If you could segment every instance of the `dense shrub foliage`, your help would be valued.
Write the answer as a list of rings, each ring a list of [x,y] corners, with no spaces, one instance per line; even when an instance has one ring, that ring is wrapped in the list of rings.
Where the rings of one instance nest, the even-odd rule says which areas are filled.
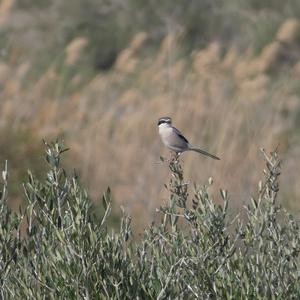
[[[300,247],[299,222],[280,208],[277,202],[279,187],[280,162],[276,152],[268,155],[264,152],[266,163],[264,180],[260,182],[257,195],[250,200],[245,210],[245,217],[230,218],[227,211],[229,200],[227,191],[220,190],[223,205],[216,205],[209,194],[210,179],[208,186],[195,186],[193,193],[184,178],[181,164],[175,157],[169,164],[171,179],[167,187],[169,191],[169,201],[157,211],[161,216],[161,221],[151,225],[140,240],[133,240],[130,225],[131,219],[124,214],[119,232],[115,233],[108,227],[107,222],[111,208],[109,188],[103,197],[104,212],[102,218],[98,218],[94,213],[91,202],[86,192],[80,185],[76,175],[68,175],[60,165],[61,155],[65,150],[60,143],[46,144],[46,157],[49,167],[46,179],[36,178],[29,172],[27,181],[24,185],[24,194],[27,201],[26,207],[18,213],[11,212],[7,206],[8,190],[8,176],[7,165],[2,173],[3,180],[0,204],[0,298],[5,299],[161,299],[299,299],[300,295],[299,251]],[[25,225],[27,233],[20,233]]]

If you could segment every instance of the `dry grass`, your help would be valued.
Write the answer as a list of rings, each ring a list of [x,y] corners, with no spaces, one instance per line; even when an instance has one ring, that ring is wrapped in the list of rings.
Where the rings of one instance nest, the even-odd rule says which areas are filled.
[[[294,208],[298,205],[293,202],[300,193],[298,184],[300,163],[299,156],[300,145],[293,119],[299,107],[299,54],[287,59],[290,49],[297,50],[299,46],[295,32],[299,22],[293,19],[282,25],[275,40],[264,48],[258,56],[254,56],[251,48],[243,54],[232,48],[224,54],[221,50],[221,45],[215,42],[188,58],[178,58],[180,51],[180,37],[174,35],[166,36],[155,57],[142,57],[137,53],[147,38],[146,33],[140,33],[118,58],[114,70],[108,73],[98,75],[82,86],[78,87],[82,79],[80,73],[75,73],[67,83],[74,88],[67,96],[61,92],[65,74],[80,55],[84,55],[84,48],[88,41],[79,37],[66,48],[65,65],[58,70],[53,64],[35,83],[26,81],[32,62],[26,61],[19,65],[4,63],[0,65],[1,126],[10,126],[14,128],[29,128],[33,135],[42,138],[48,138],[63,134],[72,151],[72,165],[76,165],[95,199],[107,185],[111,185],[115,201],[128,207],[132,213],[140,216],[141,223],[153,215],[155,208],[163,201],[165,194],[163,184],[167,179],[167,166],[156,163],[161,155],[170,155],[160,142],[156,129],[157,117],[168,115],[172,117],[176,126],[182,130],[191,142],[221,157],[220,163],[191,153],[183,154],[185,173],[192,181],[205,182],[212,176],[217,186],[229,189],[232,201],[239,205],[247,202],[249,193],[257,189],[253,185],[259,176],[255,170],[260,170],[259,147],[270,149],[278,145],[284,156],[282,192],[289,200],[288,205]]]

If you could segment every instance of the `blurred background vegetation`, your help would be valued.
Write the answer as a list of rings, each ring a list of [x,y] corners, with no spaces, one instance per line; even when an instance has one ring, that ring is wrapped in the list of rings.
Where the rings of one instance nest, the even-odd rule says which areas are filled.
[[[11,177],[10,190],[11,199],[17,201],[26,168],[30,168],[39,174],[43,165],[39,160],[43,138],[63,137],[71,150],[67,164],[77,169],[95,201],[110,184],[116,206],[124,205],[134,217],[137,226],[152,218],[156,208],[167,195],[163,185],[167,177],[167,166],[156,163],[161,155],[169,155],[160,143],[156,128],[157,118],[164,115],[172,116],[175,123],[193,143],[221,157],[219,163],[190,153],[183,156],[186,175],[199,183],[212,176],[216,182],[215,186],[229,189],[232,203],[238,208],[249,201],[249,194],[255,191],[260,168],[259,148],[264,147],[269,150],[278,145],[284,159],[281,195],[282,202],[287,208],[299,213],[300,121],[300,2],[296,0],[228,0],[173,1],[115,0],[34,0],[1,0],[0,5],[0,160],[8,159]]]

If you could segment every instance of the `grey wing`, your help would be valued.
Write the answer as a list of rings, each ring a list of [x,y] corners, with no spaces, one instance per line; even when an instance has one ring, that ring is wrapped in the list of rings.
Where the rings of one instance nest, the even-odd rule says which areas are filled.
[[[180,137],[188,144],[190,143],[188,141],[178,129],[174,127],[172,127],[173,129],[179,137]]]

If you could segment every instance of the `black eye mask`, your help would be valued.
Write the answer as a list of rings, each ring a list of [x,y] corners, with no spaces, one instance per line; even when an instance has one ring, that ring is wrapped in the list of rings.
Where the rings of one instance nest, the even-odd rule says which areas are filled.
[[[161,124],[165,123],[170,124],[171,124],[171,120],[170,119],[166,119],[162,118],[158,120],[158,126]]]

